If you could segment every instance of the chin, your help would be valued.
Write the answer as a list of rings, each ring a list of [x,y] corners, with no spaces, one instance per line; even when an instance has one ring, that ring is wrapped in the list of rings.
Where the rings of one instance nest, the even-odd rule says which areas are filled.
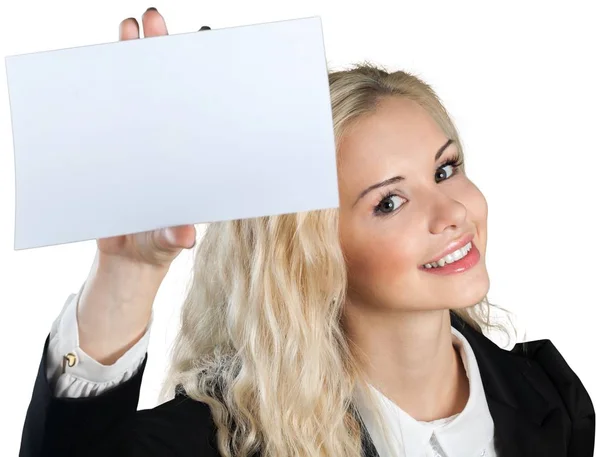
[[[456,275],[447,276],[435,279],[442,279],[442,284],[438,283],[431,287],[435,292],[435,297],[431,296],[429,298],[435,305],[431,308],[438,309],[464,309],[475,305],[479,303],[487,296],[490,286],[490,281],[485,265],[481,265],[470,271]]]
[[[463,288],[455,293],[450,303],[445,306],[453,309],[464,309],[475,305],[481,302],[488,294],[490,283],[486,273],[485,277],[470,283],[468,288]]]

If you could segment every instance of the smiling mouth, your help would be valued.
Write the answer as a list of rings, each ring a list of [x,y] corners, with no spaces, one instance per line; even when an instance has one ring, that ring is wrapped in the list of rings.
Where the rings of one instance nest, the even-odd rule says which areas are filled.
[[[467,255],[471,250],[473,246],[470,240],[466,245],[462,247],[443,257],[437,261],[429,263],[423,265],[423,267],[428,269],[435,268],[443,267],[446,265],[451,264],[460,260],[467,256]]]

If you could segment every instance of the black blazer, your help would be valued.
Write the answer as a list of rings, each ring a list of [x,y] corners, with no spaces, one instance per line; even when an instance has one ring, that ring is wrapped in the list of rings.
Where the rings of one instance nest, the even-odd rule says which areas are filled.
[[[170,401],[150,410],[136,411],[145,361],[136,376],[100,396],[80,399],[63,399],[54,397],[46,378],[46,359],[47,339],[23,430],[20,457],[220,457],[215,441],[215,428],[208,406],[180,394]],[[495,425],[495,443],[499,457],[593,457],[595,414],[591,400],[583,385],[550,341],[544,340],[519,344],[511,351],[503,350],[453,315],[451,324],[464,335],[472,347],[478,362],[488,403]],[[364,457],[378,457],[367,431],[363,426]]]

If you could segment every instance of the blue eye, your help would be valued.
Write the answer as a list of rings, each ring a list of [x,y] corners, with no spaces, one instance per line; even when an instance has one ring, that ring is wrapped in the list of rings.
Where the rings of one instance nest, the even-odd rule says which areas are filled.
[[[450,158],[443,163],[436,171],[435,176],[435,182],[438,183],[446,180],[453,176],[459,168],[463,163],[458,156]]]
[[[439,168],[437,172],[436,173],[436,182],[439,182],[445,180],[449,178],[454,174],[455,170],[455,166],[453,165],[446,165],[444,166]]]
[[[376,215],[383,215],[390,214],[394,212],[402,205],[405,200],[401,197],[397,195],[393,194],[386,194],[375,208],[374,211]]]

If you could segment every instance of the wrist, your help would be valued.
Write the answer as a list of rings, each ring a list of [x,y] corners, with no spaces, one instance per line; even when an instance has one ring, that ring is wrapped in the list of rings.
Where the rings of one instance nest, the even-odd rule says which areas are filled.
[[[145,334],[152,312],[152,307],[155,297],[168,269],[137,263],[124,258],[110,257],[98,252],[89,275],[83,287],[77,307],[80,347],[89,355],[101,363],[113,362],[137,342]]]
[[[121,278],[121,282],[134,282],[142,281],[145,283],[155,283],[160,284],[169,270],[169,266],[161,265],[155,265],[132,259],[124,256],[112,255],[97,251],[92,268],[92,274],[108,277],[115,279]]]
[[[87,280],[101,285],[97,289],[103,289],[110,298],[110,302],[123,303],[138,302],[145,299],[154,298],[168,271],[168,267],[160,267],[139,262],[123,257],[106,255],[98,251]]]

